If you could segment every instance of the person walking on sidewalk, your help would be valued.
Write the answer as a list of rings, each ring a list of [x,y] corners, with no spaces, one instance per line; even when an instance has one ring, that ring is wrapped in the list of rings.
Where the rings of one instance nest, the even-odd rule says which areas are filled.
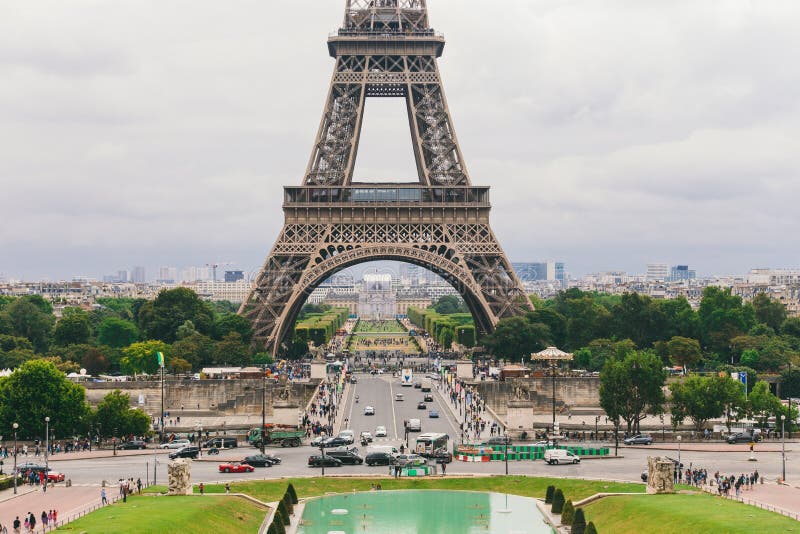
[[[107,505],[108,503],[105,488],[102,488],[101,491],[101,504],[103,505]]]

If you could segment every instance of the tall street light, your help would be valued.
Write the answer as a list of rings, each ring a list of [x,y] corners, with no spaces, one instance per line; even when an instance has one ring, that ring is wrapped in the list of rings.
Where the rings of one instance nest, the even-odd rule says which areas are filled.
[[[13,474],[14,482],[14,494],[17,494],[17,485],[18,481],[17,466],[17,431],[19,426],[16,422],[11,426],[13,426],[14,436],[14,470]]]
[[[782,447],[782,479],[785,483],[786,476],[785,465],[785,422],[786,416],[782,414],[781,417],[781,425]]]
[[[677,439],[678,445],[678,467],[679,473],[682,472],[681,455],[681,440],[682,438],[679,434],[676,439]]]
[[[48,458],[49,442],[49,428],[50,416],[45,416],[46,428],[45,452],[45,467],[46,465],[45,474],[45,481],[47,478],[47,474],[49,470]]]
[[[507,428],[504,433],[505,458],[505,474],[507,477],[508,473],[508,433]]]

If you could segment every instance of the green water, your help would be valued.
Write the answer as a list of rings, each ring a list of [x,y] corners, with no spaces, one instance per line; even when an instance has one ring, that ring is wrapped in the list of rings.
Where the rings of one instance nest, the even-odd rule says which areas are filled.
[[[533,499],[511,495],[491,493],[426,490],[364,492],[323,497],[307,501],[303,514],[303,523],[298,530],[298,534],[326,534],[334,532],[342,532],[348,534],[362,533],[423,534],[475,534],[479,533],[504,534],[552,534],[553,530],[546,524]],[[347,514],[338,515],[331,512],[337,510],[347,510]],[[497,512],[510,508],[510,513]]]

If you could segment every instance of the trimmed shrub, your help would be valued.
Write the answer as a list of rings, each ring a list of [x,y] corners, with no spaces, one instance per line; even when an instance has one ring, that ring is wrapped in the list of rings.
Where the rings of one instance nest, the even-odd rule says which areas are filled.
[[[276,530],[276,534],[286,534],[286,530],[284,525],[279,520],[277,521],[273,521],[274,526],[275,524]]]
[[[571,533],[574,534],[585,534],[586,527],[586,523],[584,513],[582,508],[576,508],[573,519]]]
[[[277,534],[277,531],[275,525],[275,521],[273,521],[269,526],[267,532],[267,534]]]
[[[597,530],[593,522],[590,521],[587,525],[584,534],[597,534]]]
[[[290,482],[287,488],[287,491],[291,497],[292,501],[292,504],[298,504],[298,499],[296,491],[294,487]]]
[[[571,500],[567,500],[563,508],[561,515],[561,525],[572,525],[575,509],[573,505]]]
[[[286,507],[287,511],[290,516],[294,513],[293,509],[293,505],[292,501],[291,496],[288,491],[284,494],[283,501]]]
[[[564,506],[565,500],[563,493],[561,489],[556,489],[553,496],[551,511],[554,514],[561,514]]]
[[[287,508],[285,502],[282,500],[278,502],[277,514],[280,516],[283,525],[290,525],[290,520]]]
[[[553,485],[549,485],[546,490],[545,503],[547,504],[551,504],[553,500],[553,496],[555,491],[555,487]]]

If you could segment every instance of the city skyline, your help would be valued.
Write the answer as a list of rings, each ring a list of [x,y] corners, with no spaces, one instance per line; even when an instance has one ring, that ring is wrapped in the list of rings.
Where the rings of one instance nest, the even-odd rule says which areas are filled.
[[[780,59],[798,44],[799,7],[791,3],[666,4],[507,2],[495,35],[475,48],[473,31],[485,14],[480,5],[440,0],[430,5],[432,25],[447,35],[448,44],[440,64],[466,162],[475,184],[492,186],[493,226],[509,257],[518,262],[557,257],[575,275],[612,269],[641,273],[647,263],[690,264],[699,275],[743,273],[753,268],[800,266],[800,215],[791,203],[800,194],[797,93],[800,71]],[[161,265],[204,265],[214,258],[238,258],[242,269],[255,270],[261,263],[281,222],[279,186],[298,184],[311,146],[333,63],[321,51],[327,33],[341,17],[341,3],[250,5],[239,11],[204,5],[156,7],[163,25],[152,25],[151,11],[129,1],[106,5],[81,1],[35,9],[22,2],[10,2],[10,15],[1,21],[6,52],[0,60],[4,89],[0,180],[7,199],[7,222],[0,230],[0,270],[7,278],[50,279],[97,276],[144,264],[151,273]],[[398,106],[370,102],[365,117],[365,133],[356,168],[356,177],[414,180],[408,132],[397,128]],[[273,53],[288,41],[299,43],[291,56]],[[275,83],[277,71],[292,83]]]

